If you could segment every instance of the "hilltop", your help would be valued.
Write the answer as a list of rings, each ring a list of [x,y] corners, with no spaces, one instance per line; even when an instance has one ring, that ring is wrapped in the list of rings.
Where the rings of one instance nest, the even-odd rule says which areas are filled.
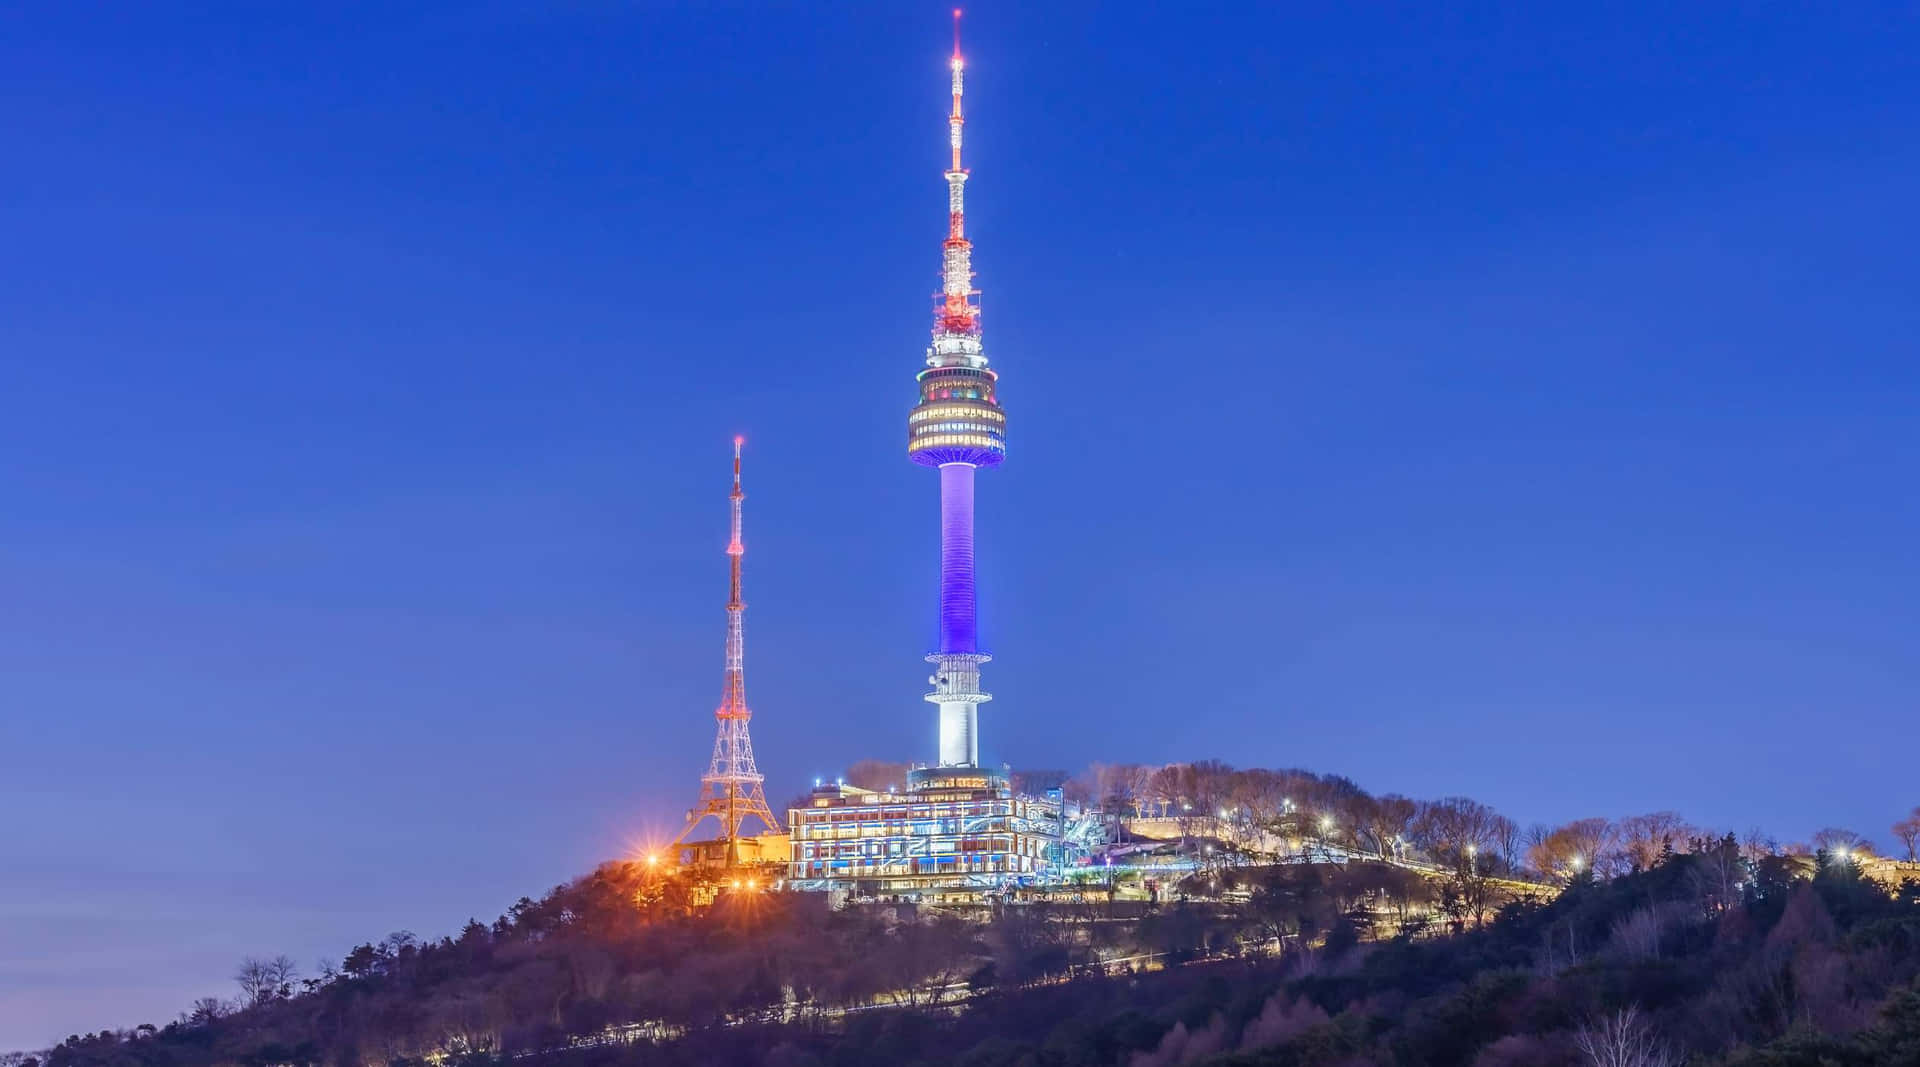
[[[1533,834],[1535,859],[1552,861],[1552,841],[1577,837],[1589,861],[1551,870],[1475,845],[1504,831],[1497,819],[1463,839],[1449,832],[1472,803],[1458,798],[1417,805],[1372,857],[1355,838],[1334,852],[1264,855],[1254,840],[1286,841],[1304,825],[1332,825],[1337,795],[1345,819],[1394,802],[1308,775],[1291,779],[1282,818],[1235,836],[1226,807],[1192,825],[1187,848],[1216,860],[1184,875],[1158,903],[1129,899],[1118,882],[1093,878],[1044,898],[957,909],[878,900],[830,910],[825,896],[768,891],[763,883],[620,860],[437,941],[402,933],[355,947],[338,965],[301,979],[286,959],[247,961],[238,1002],[204,998],[170,1024],[76,1036],[34,1059],[33,1067],[165,1067],[552,1063],[557,1067],[734,1063],[772,1067],[1178,1065],[1679,1063],[1747,1065],[1920,1063],[1920,868],[1871,859],[1860,842],[1803,851],[1698,832],[1667,818],[1641,817],[1669,828],[1644,848],[1618,824],[1596,819]],[[1185,781],[1243,786],[1301,772],[1242,772],[1213,765]],[[1600,1059],[1609,1046],[1642,1048],[1639,1059]]]

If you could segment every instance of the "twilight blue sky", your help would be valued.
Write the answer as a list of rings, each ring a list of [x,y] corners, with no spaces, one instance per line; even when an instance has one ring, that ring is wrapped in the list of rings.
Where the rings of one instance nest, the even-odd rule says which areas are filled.
[[[748,434],[748,658],[756,744],[776,804],[857,757],[930,758],[934,711],[919,699],[934,627],[937,479],[902,455],[943,233],[944,7],[903,3],[758,5],[503,1],[462,5],[38,5],[12,15],[0,40],[0,485],[0,1049],[170,1017],[196,995],[224,993],[240,956],[287,951],[307,966],[399,927],[436,937],[676,825],[709,752],[720,677],[727,441]],[[1475,795],[1525,822],[1673,808],[1700,822],[1797,838],[1834,823],[1877,835],[1914,804],[1920,441],[1914,249],[1920,238],[1920,13],[1911,5],[1182,6],[984,3],[968,12],[970,218],[1011,457],[979,482],[983,636],[993,651],[983,752],[1026,767],[1201,757],[1345,773],[1375,791]]]

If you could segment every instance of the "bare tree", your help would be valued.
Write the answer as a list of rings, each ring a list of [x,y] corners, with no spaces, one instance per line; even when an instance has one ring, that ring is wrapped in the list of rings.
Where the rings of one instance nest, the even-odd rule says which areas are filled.
[[[1815,832],[1812,841],[1814,849],[1839,857],[1861,853],[1872,854],[1872,843],[1862,835],[1844,828],[1828,827]]]
[[[1909,816],[1893,824],[1891,828],[1894,835],[1907,849],[1907,859],[1909,863],[1916,861],[1916,847],[1920,842],[1920,806],[1916,806]]]
[[[1575,1043],[1593,1067],[1677,1067],[1681,1061],[1673,1051],[1658,1040],[1636,1007],[1631,1006],[1580,1028],[1575,1035]]]
[[[933,1005],[951,994],[967,973],[978,966],[980,956],[986,951],[973,924],[950,916],[941,916],[925,922],[904,922],[892,929],[882,969],[896,987],[891,996],[898,1003],[909,1005]]]
[[[241,989],[242,1003],[249,1006],[263,1004],[271,1000],[291,996],[293,984],[297,978],[297,967],[289,957],[282,955],[269,959],[245,958],[234,977]]]
[[[1536,829],[1530,833],[1529,864],[1542,874],[1563,876],[1578,875],[1587,870],[1603,875],[1617,874],[1626,861],[1624,855],[1617,847],[1620,832],[1614,823],[1604,818],[1587,818],[1543,833]]]
[[[1113,769],[1109,787],[1113,795],[1125,803],[1136,816],[1144,816],[1146,803],[1151,799],[1151,787],[1155,768],[1138,764],[1127,764]]]
[[[1230,802],[1230,793],[1234,772],[1230,765],[1218,760],[1206,759],[1186,765],[1188,786],[1186,791],[1197,811],[1209,815]]]
[[[1359,821],[1361,841],[1384,859],[1398,859],[1403,845],[1410,844],[1409,835],[1421,809],[1415,801],[1399,794],[1386,794],[1365,805],[1363,814]]]
[[[1743,857],[1750,863],[1756,863],[1768,857],[1780,854],[1781,850],[1779,842],[1759,828],[1755,827],[1750,829],[1742,840],[1741,847]]]
[[[1616,875],[1623,872],[1626,860],[1619,848],[1620,836],[1617,824],[1605,818],[1589,818],[1574,821],[1561,829],[1572,843],[1578,855],[1584,856],[1598,875]]]
[[[228,1003],[216,997],[205,997],[195,999],[188,1012],[181,1014],[181,1023],[189,1027],[206,1025],[231,1013],[231,1008]]]
[[[275,987],[269,975],[266,961],[251,957],[243,960],[233,979],[241,989],[241,1003],[248,1006],[263,1003],[271,998]]]
[[[1610,947],[1616,952],[1629,959],[1656,959],[1660,954],[1664,925],[1662,913],[1651,906],[1636,909],[1613,923],[1611,928]]]
[[[1176,764],[1163,765],[1154,772],[1149,790],[1165,813],[1183,820],[1183,834],[1185,831],[1185,821],[1192,811],[1192,799],[1185,793],[1189,768],[1187,764]]]
[[[1491,807],[1466,797],[1449,797],[1423,805],[1412,825],[1415,841],[1440,863],[1464,867],[1483,849],[1492,851],[1496,843],[1496,821],[1501,817]]]
[[[1729,831],[1715,843],[1709,835],[1703,835],[1700,846],[1694,850],[1693,860],[1686,873],[1704,914],[1710,916],[1720,914],[1739,900],[1739,888],[1751,872],[1751,864],[1743,855],[1735,835]]]
[[[1501,862],[1504,871],[1509,873],[1518,870],[1521,864],[1523,833],[1519,825],[1515,820],[1503,815],[1497,815],[1494,820],[1490,831],[1494,850]]]
[[[1227,801],[1229,811],[1237,821],[1242,821],[1267,832],[1280,831],[1287,809],[1289,783],[1286,776],[1267,769],[1252,769],[1234,774],[1230,795]]]
[[[1638,870],[1649,870],[1658,863],[1663,853],[1669,849],[1684,846],[1689,836],[1697,833],[1678,815],[1671,810],[1624,818],[1619,825],[1621,846],[1631,867]]]
[[[1094,762],[1068,782],[1066,792],[1068,798],[1101,808],[1111,814],[1118,814],[1127,804],[1127,799],[1120,787],[1119,767],[1098,762]]]
[[[1541,823],[1534,823],[1525,829],[1521,838],[1524,848],[1523,855],[1527,866],[1536,873],[1545,876],[1553,875],[1553,867],[1550,861],[1550,850],[1547,843],[1553,832],[1553,828]]]

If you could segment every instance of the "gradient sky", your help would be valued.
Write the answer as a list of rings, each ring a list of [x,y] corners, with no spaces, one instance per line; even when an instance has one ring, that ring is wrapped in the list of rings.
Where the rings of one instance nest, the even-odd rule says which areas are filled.
[[[754,739],[775,805],[856,758],[931,758],[935,711],[920,700],[935,620],[937,479],[903,455],[943,236],[946,10],[939,6],[501,2],[463,5],[36,5],[0,34],[0,485],[0,1049],[171,1017],[197,995],[226,994],[241,956],[289,952],[307,968],[397,928],[437,937],[676,827],[709,755],[721,672],[729,438],[747,434],[747,655]],[[982,636],[992,651],[982,755],[1029,768],[1204,757],[1347,774],[1374,791],[1473,795],[1526,822],[1672,808],[1702,823],[1799,839],[1829,824],[1877,835],[1914,804],[1920,440],[1914,249],[1920,241],[1920,15],[1912,5],[1205,6],[989,2],[969,8],[969,207],[989,345],[1010,419],[1008,464],[979,479]]]

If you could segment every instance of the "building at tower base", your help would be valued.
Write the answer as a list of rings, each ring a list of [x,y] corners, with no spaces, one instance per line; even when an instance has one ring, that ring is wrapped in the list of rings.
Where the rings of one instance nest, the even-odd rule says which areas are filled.
[[[742,836],[733,839],[719,838],[679,842],[675,847],[674,861],[682,868],[703,868],[717,870],[764,867],[770,864],[786,865],[790,854],[790,835],[784,832],[769,831],[764,833]]]
[[[789,809],[790,887],[805,891],[843,890],[858,895],[978,895],[1052,883],[1065,860],[1061,850],[1064,804],[1057,790],[1046,797],[1027,796],[1012,789],[1005,774],[969,767],[934,767],[915,770],[905,792],[877,791],[841,784],[816,786],[804,807]]]

